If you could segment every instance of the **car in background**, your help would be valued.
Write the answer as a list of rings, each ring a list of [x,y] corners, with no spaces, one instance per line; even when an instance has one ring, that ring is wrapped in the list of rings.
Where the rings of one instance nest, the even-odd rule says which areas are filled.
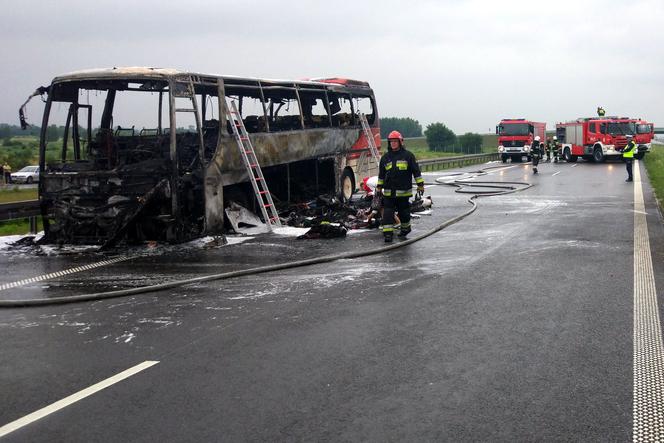
[[[19,184],[23,183],[30,184],[35,183],[39,181],[39,166],[26,166],[15,173],[11,173],[11,182]]]

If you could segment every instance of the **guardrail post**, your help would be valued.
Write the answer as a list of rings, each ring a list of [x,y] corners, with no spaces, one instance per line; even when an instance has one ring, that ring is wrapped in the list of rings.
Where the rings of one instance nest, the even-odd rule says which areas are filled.
[[[29,233],[32,234],[37,234],[37,217],[35,216],[30,216],[29,219],[29,229],[30,229]]]

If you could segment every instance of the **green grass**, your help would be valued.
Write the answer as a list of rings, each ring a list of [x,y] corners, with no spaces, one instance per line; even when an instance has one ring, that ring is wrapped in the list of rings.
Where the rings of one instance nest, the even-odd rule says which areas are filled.
[[[17,187],[13,187],[0,190],[0,203],[6,203],[29,200],[34,200],[38,198],[38,191],[36,188],[28,189],[21,189]]]
[[[407,149],[414,153],[417,159],[421,160],[428,159],[463,155],[463,152],[452,152],[430,151],[425,137],[418,137],[416,138],[405,138],[405,144]],[[482,153],[492,153],[497,152],[497,136],[494,134],[482,134],[483,142],[482,149]],[[381,145],[383,153],[387,148],[387,140],[382,140]]]
[[[27,218],[23,219],[20,219],[0,222],[0,236],[17,235],[23,235],[29,233],[29,222]],[[43,230],[42,222],[40,216],[37,219],[37,232]]]
[[[661,208],[664,203],[664,145],[652,143],[651,152],[647,153],[644,158],[646,169],[652,186]]]

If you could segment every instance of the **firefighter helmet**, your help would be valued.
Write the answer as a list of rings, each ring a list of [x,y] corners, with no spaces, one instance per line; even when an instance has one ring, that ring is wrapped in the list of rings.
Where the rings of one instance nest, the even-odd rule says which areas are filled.
[[[540,136],[535,136],[534,140],[536,141],[540,141]]]
[[[554,141],[557,140],[557,136],[553,136],[553,139]]]
[[[626,137],[628,139],[633,139],[633,135],[631,134],[627,134]]]
[[[393,130],[388,135],[387,139],[390,140],[398,140],[401,142],[403,142],[403,137],[399,131]]]

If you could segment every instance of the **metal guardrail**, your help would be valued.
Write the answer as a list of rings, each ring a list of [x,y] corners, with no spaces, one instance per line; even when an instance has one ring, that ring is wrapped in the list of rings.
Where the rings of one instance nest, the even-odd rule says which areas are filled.
[[[499,154],[497,152],[491,153],[474,154],[450,157],[445,157],[433,159],[419,160],[418,163],[422,171],[433,171],[446,168],[467,166],[465,165],[481,163],[498,159]]]
[[[40,215],[40,211],[39,200],[29,200],[27,201],[23,201],[0,204],[0,221],[4,221],[30,217]]]

